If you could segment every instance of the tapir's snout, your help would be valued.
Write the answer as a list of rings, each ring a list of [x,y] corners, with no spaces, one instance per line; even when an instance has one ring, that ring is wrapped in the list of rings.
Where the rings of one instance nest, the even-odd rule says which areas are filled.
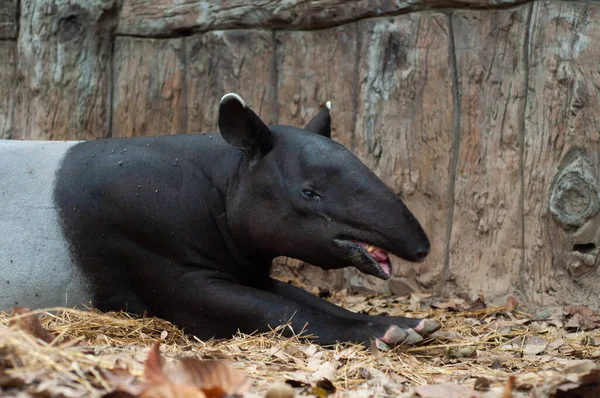
[[[401,250],[399,254],[407,260],[422,263],[430,253],[430,242],[425,232],[416,217],[410,212],[402,202],[402,206],[405,213],[405,217],[404,228],[400,228],[405,232],[400,238],[404,250]]]
[[[424,262],[424,261],[429,254],[430,252],[430,247],[428,242],[427,246],[422,247],[417,249],[414,258],[415,258],[415,262],[420,262],[418,263]]]

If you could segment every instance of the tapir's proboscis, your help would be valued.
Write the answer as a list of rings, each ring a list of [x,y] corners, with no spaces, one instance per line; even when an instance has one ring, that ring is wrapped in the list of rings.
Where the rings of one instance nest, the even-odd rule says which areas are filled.
[[[348,341],[366,344],[377,338],[389,344],[414,344],[439,327],[430,320],[388,316],[371,316],[348,311],[301,289],[269,277],[273,259],[283,255],[328,269],[351,267],[384,280],[392,275],[390,253],[411,262],[420,262],[429,254],[430,244],[424,230],[399,197],[350,151],[330,138],[330,108],[325,106],[304,129],[280,125],[268,126],[234,93],[223,96],[219,110],[219,134],[182,134],[154,137],[113,138],[74,142],[0,140],[0,204],[4,212],[0,226],[0,310],[18,306],[34,308],[91,305],[103,311],[120,310],[162,317],[202,339],[231,337],[237,332],[264,332],[289,322],[295,332],[303,330],[324,345]]]

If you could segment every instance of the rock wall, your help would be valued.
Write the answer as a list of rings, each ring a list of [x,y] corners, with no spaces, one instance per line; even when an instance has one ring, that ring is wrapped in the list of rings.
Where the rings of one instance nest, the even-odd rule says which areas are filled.
[[[219,2],[156,0],[0,0],[0,137],[18,139],[84,139],[215,131],[219,98],[226,92],[237,91],[266,122],[304,125],[328,99],[332,101],[333,137],[347,146],[400,194],[424,225],[433,242],[432,254],[424,264],[410,264],[394,258],[394,278],[385,283],[351,270],[327,272],[284,258],[275,273],[300,277],[310,285],[362,287],[401,294],[422,290],[474,296],[483,293],[489,301],[502,300],[511,293],[531,303],[600,305],[599,237],[600,109],[600,1],[465,0],[355,1],[339,0],[305,1],[228,0]]]

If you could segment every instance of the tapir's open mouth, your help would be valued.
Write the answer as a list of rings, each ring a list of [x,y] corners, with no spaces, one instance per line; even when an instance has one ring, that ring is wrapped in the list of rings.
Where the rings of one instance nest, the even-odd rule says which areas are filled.
[[[389,258],[390,253],[380,248],[365,242],[345,240],[336,240],[333,242],[338,246],[344,249],[346,259],[355,267],[364,273],[372,275],[385,280],[390,279],[392,271],[391,262]]]

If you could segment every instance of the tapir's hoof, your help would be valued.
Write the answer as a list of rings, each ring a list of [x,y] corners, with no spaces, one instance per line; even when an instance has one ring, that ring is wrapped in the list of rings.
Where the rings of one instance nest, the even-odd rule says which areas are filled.
[[[417,325],[417,326],[413,328],[416,332],[423,336],[429,335],[430,334],[440,329],[440,325],[436,322],[430,320],[424,319]]]
[[[401,344],[405,344],[412,345],[418,343],[424,339],[415,331],[411,329],[403,329],[397,326],[393,325],[388,328],[385,334],[380,340],[384,342],[389,345]]]

